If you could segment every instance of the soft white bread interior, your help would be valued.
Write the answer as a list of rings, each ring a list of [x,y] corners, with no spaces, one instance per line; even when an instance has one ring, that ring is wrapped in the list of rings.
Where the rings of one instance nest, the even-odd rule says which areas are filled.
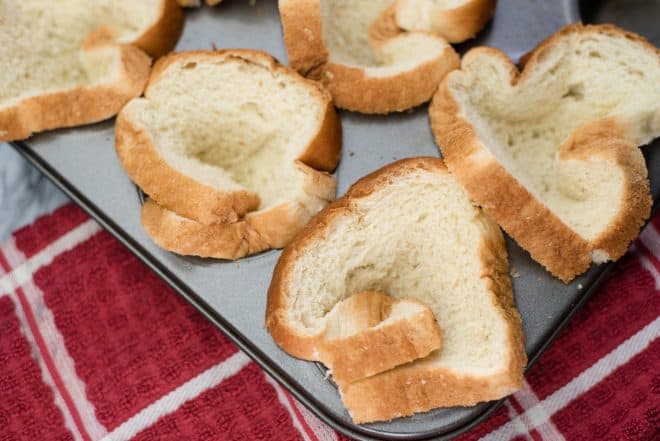
[[[138,2],[126,0],[62,0],[54,4],[39,0],[0,0],[0,58],[2,65],[0,95],[0,140],[14,140],[27,138],[34,132],[95,122],[114,116],[129,99],[140,95],[147,81],[150,65],[149,55],[158,56],[171,49],[178,38],[183,24],[183,13],[173,0],[150,0]]]
[[[427,31],[441,36],[451,43],[463,42],[468,39],[475,37],[491,18],[495,10],[496,0],[397,0],[395,10],[396,23],[400,28],[410,31]]]
[[[264,245],[235,242],[255,240],[279,248],[314,214],[330,199],[334,198],[335,179],[326,173],[336,167],[340,155],[341,129],[330,96],[318,83],[304,79],[292,70],[280,65],[267,53],[247,50],[185,52],[164,57],[155,66],[144,97],[131,101],[118,116],[116,127],[116,146],[119,157],[128,174],[163,210],[150,209],[151,216],[142,215],[148,230],[159,244],[179,242],[179,247],[165,246],[175,252],[226,258],[242,257],[244,249],[251,253]],[[207,226],[250,232],[236,235],[236,241],[226,242],[216,239],[205,249],[197,247],[200,231]],[[186,225],[179,230],[181,237],[169,237],[166,231],[177,232],[171,225]],[[197,231],[198,239],[192,237],[192,231]]]
[[[426,356],[441,347],[441,332],[432,310],[419,301],[409,298],[395,298],[377,291],[366,291],[351,296],[336,304],[324,318],[325,326],[316,343],[317,358],[329,368],[335,383],[344,384],[374,375]]]
[[[585,271],[591,263],[616,259],[624,253],[650,211],[651,203],[645,163],[638,147],[660,135],[660,58],[658,50],[640,37],[611,26],[592,26],[572,25],[562,30],[536,48],[526,59],[520,74],[504,54],[494,49],[480,48],[470,51],[463,59],[461,69],[450,74],[437,93],[430,110],[434,133],[449,167],[470,194],[512,237],[553,274],[566,282]]]
[[[291,355],[310,360],[319,360],[317,336],[326,330],[328,316],[342,301],[365,291],[379,291],[395,298],[412,298],[430,308],[438,322],[442,338],[441,348],[424,358],[357,381],[339,383],[340,393],[354,421],[365,422],[390,419],[443,406],[471,405],[481,401],[497,399],[520,388],[526,363],[520,317],[514,305],[503,238],[499,228],[470,201],[465,191],[448,172],[439,158],[415,158],[396,162],[358,181],[345,196],[332,203],[319,213],[285,249],[276,266],[268,295],[266,324],[275,341]],[[395,355],[399,347],[390,347],[390,352]]]
[[[304,75],[319,79],[328,87],[338,107],[365,113],[385,113],[404,110],[429,100],[446,73],[458,66],[458,56],[444,39],[427,33],[415,32],[402,32],[385,23],[385,29],[371,29],[377,20],[392,5],[392,0],[279,0],[279,6],[283,27],[285,44],[291,65]],[[369,33],[378,35],[378,39],[371,38]]]

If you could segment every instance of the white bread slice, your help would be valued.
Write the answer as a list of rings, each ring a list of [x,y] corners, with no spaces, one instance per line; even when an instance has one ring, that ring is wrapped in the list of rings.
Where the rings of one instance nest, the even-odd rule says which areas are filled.
[[[452,47],[442,38],[423,32],[401,32],[385,23],[385,29],[371,29],[372,25],[392,5],[392,0],[278,0],[283,28],[285,44],[291,66],[306,76],[320,80],[328,87],[338,107],[365,113],[386,113],[405,110],[429,100],[446,73],[458,66],[459,60]],[[374,34],[380,38],[373,39]]]
[[[266,324],[274,339],[285,351],[300,358],[317,360],[317,335],[324,330],[326,315],[340,302],[352,295],[368,290],[380,291],[397,298],[404,296],[418,300],[433,310],[442,333],[442,347],[425,358],[358,381],[339,385],[342,398],[354,421],[358,423],[390,419],[443,406],[471,405],[505,396],[521,387],[526,360],[520,317],[514,305],[503,237],[498,227],[470,201],[465,191],[447,171],[442,161],[436,158],[415,158],[394,162],[355,183],[345,196],[330,204],[309,223],[284,250],[276,266],[268,295]]]
[[[170,50],[178,39],[183,25],[183,13],[174,0],[148,0],[140,2],[125,0],[61,0],[56,6],[41,0],[5,0],[0,3],[0,58],[3,64],[0,92],[0,140],[15,140],[27,138],[35,132],[90,123],[106,119],[116,114],[126,102],[142,92],[149,74],[150,60],[142,50],[153,56],[158,56]]]
[[[324,318],[325,326],[316,343],[317,359],[328,367],[336,383],[345,384],[377,374],[426,356],[441,347],[441,332],[433,312],[426,306],[417,300],[406,298],[397,299],[377,291],[366,291],[351,296],[336,304]]]
[[[441,36],[451,43],[457,43],[475,37],[492,17],[495,10],[496,0],[397,0],[395,10],[396,23],[400,28],[410,31],[427,31]]]
[[[520,73],[502,52],[488,48],[476,48],[464,56],[461,69],[450,74],[440,88],[429,109],[433,130],[450,169],[471,195],[515,240],[554,275],[567,282],[586,270],[591,263],[617,259],[623,254],[649,214],[652,204],[644,159],[638,147],[660,135],[660,58],[658,50],[640,37],[609,25],[593,26],[571,25],[549,38],[524,59],[523,69]]]
[[[329,94],[317,83],[300,77],[295,71],[280,65],[267,53],[249,50],[186,52],[165,57],[156,64],[143,98],[132,100],[119,114],[116,125],[116,147],[119,158],[131,179],[167,212],[153,207],[142,217],[147,229],[158,243],[180,244],[165,247],[175,252],[227,258],[236,258],[265,246],[280,247],[314,214],[330,199],[334,198],[335,178],[324,172],[333,170],[338,163],[341,145],[341,127]],[[204,249],[198,247],[201,231],[207,231],[207,236],[218,233],[218,228],[206,230],[202,227],[233,223],[224,236],[235,236],[237,241],[223,244],[219,236]],[[175,236],[177,224],[181,225],[180,236]]]

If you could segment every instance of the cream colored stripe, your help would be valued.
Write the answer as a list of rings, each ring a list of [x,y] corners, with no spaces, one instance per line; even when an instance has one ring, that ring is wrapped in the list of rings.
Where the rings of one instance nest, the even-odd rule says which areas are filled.
[[[523,389],[513,396],[525,411],[537,405],[540,411],[541,420],[534,420],[523,413],[521,419],[528,428],[529,432],[535,428],[543,440],[552,441],[564,441],[565,439],[551,420],[550,416],[545,410],[543,406],[527,381],[525,379]]]
[[[298,401],[294,400],[296,406],[309,426],[320,441],[337,441],[338,438],[335,431],[316,417],[313,413]]]
[[[10,262],[10,265],[17,265],[8,273],[0,277],[0,297],[13,292],[19,287],[32,280],[32,275],[40,268],[52,263],[53,259],[64,252],[70,250],[82,242],[88,239],[101,229],[96,222],[89,220],[59,238],[42,250],[30,258],[21,263],[16,262],[14,263]],[[12,250],[8,248],[12,243],[15,248],[15,243],[12,238],[3,249],[6,257],[9,258]]]
[[[660,274],[657,269],[651,261],[634,245],[631,245],[630,251],[635,258],[639,259],[642,266],[645,269],[651,274],[655,283],[655,289],[660,291]]]
[[[204,392],[218,385],[226,379],[236,374],[251,361],[243,352],[239,351],[223,361],[198,375],[143,409],[104,437],[103,441],[118,441],[129,440],[143,430],[151,426],[163,417],[174,412],[184,403],[197,397]]]
[[[660,235],[655,228],[652,223],[648,223],[640,235],[640,239],[646,247],[654,256],[656,260],[660,260]]]
[[[63,417],[65,426],[71,433],[75,441],[82,441],[83,439],[73,419],[71,413],[53,379],[36,343],[35,338],[29,326],[22,307],[15,294],[11,294],[10,297],[14,303],[16,312],[22,332],[27,340],[32,352],[33,357],[36,361],[40,369],[43,381],[50,389],[53,394],[53,400],[56,406],[60,411]]]
[[[528,429],[520,430],[520,424],[523,416],[536,424],[540,424],[565,407],[575,399],[586,392],[635,356],[644,351],[654,340],[660,336],[660,316],[625,341],[612,351],[561,388],[519,416],[486,435],[481,440],[497,441],[525,434]]]
[[[74,361],[68,352],[63,337],[55,323],[53,313],[45,304],[43,292],[35,285],[31,276],[23,281],[22,287],[25,298],[38,324],[39,329],[53,364],[77,411],[86,431],[92,439],[99,439],[107,434],[106,428],[100,423],[96,417],[94,406],[87,399],[85,383],[77,376]],[[10,265],[14,266],[20,262],[27,263],[23,254],[16,246],[13,238],[3,246],[3,252]],[[69,236],[72,240],[69,245],[82,242],[85,235],[78,234]],[[70,246],[46,247],[52,251],[71,249]],[[29,330],[28,321],[24,321],[25,327]],[[26,319],[21,308],[22,320]],[[52,254],[50,261],[57,256]],[[85,231],[89,233],[90,229],[86,227]],[[40,364],[44,361],[40,358]],[[31,343],[35,343],[33,339]]]

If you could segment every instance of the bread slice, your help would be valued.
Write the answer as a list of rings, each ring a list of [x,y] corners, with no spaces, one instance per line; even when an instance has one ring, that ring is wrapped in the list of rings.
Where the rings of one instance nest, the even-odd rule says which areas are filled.
[[[365,113],[386,113],[405,110],[429,100],[446,73],[458,66],[459,60],[452,47],[442,38],[423,32],[404,32],[388,27],[374,30],[370,27],[392,5],[392,0],[279,0],[279,6],[283,27],[285,44],[291,66],[306,76],[321,80],[329,89],[338,107]],[[370,32],[381,37],[375,41],[370,36]]]
[[[143,50],[152,56],[158,56],[170,50],[178,38],[183,25],[183,14],[174,0],[148,0],[140,2],[124,0],[62,0],[55,6],[41,0],[7,0],[0,3],[0,58],[3,64],[0,92],[0,141],[25,139],[35,132],[96,122],[114,116],[128,100],[141,94],[149,74],[150,60]]]
[[[396,23],[402,29],[410,31],[427,31],[441,36],[451,43],[458,43],[474,37],[488,22],[492,17],[495,10],[496,0],[397,0],[395,10]]]
[[[440,348],[441,344],[441,335],[439,327],[432,310],[417,300],[404,298],[397,299],[377,291],[366,291],[351,296],[337,303],[324,318],[325,325],[316,342],[317,358],[328,367],[336,383],[345,384],[369,377],[423,357]]]
[[[354,421],[359,423],[390,419],[443,406],[465,406],[502,397],[520,388],[526,363],[520,317],[514,305],[503,237],[497,226],[470,201],[465,191],[448,172],[441,160],[436,158],[414,158],[396,162],[377,171],[354,184],[345,196],[330,204],[309,223],[284,250],[276,266],[268,295],[266,324],[274,339],[285,351],[299,358],[318,360],[317,342],[326,325],[326,318],[337,304],[363,291],[381,291],[395,298],[410,297],[432,309],[441,329],[442,347],[425,358],[358,381],[339,384],[340,394]],[[391,347],[393,355],[402,348]]]
[[[450,169],[471,195],[532,257],[566,283],[586,270],[592,262],[599,263],[620,258],[650,213],[651,202],[646,166],[638,146],[648,143],[660,134],[660,58],[658,50],[640,37],[610,25],[592,26],[570,25],[539,45],[524,61],[521,73],[498,49],[476,48],[464,56],[461,69],[450,74],[442,84],[429,110],[435,136]]]
[[[143,220],[155,241],[178,253],[236,258],[268,245],[278,247],[286,243],[297,230],[330,199],[334,198],[335,179],[325,172],[334,170],[339,160],[341,141],[341,128],[329,94],[317,83],[300,77],[295,71],[280,65],[267,53],[250,50],[184,52],[165,57],[156,64],[143,98],[132,100],[119,114],[116,125],[116,147],[119,158],[128,174],[162,209],[144,207]],[[203,248],[198,245],[203,231],[206,236],[218,234],[219,228],[230,228],[224,235],[236,238],[227,243],[218,236]]]
[[[143,206],[141,218],[143,226],[152,239],[164,249],[183,255],[192,255],[202,257],[233,260],[267,250],[286,246],[307,221],[335,197],[336,185],[335,178],[331,175],[317,171],[297,160],[295,166],[299,172],[292,175],[293,185],[299,190],[277,204],[265,206],[258,210],[249,212],[243,217],[233,222],[208,225],[179,215],[175,212],[162,207],[149,198]]]

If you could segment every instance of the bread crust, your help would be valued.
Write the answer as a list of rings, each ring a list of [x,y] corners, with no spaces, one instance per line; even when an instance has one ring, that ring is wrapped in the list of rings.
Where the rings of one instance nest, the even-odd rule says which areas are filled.
[[[400,112],[430,100],[437,89],[438,85],[447,73],[458,67],[459,63],[459,57],[451,47],[447,46],[441,56],[421,64],[413,70],[404,71],[394,76],[373,77],[368,75],[365,69],[332,63],[327,63],[324,67],[320,80],[326,86],[333,96],[338,107],[357,112],[372,114],[385,114],[393,112]]]
[[[498,227],[484,215],[481,222],[485,237],[480,249],[484,279],[488,281],[493,303],[508,323],[507,335],[511,349],[506,370],[495,373],[488,379],[457,375],[443,368],[431,368],[423,365],[409,364],[354,382],[339,382],[340,394],[354,421],[360,423],[391,419],[443,406],[470,405],[483,401],[498,399],[521,388],[523,383],[523,369],[527,362],[520,316],[515,308],[508,271],[507,254],[503,237]],[[285,248],[276,265],[268,294],[266,313],[266,326],[276,343],[292,356],[309,360],[316,360],[316,337],[299,333],[288,322],[288,300],[284,289],[290,282],[295,261],[306,248],[325,239],[326,230],[336,219],[350,214],[354,209],[353,199],[366,197],[387,183],[414,170],[422,169],[442,173],[448,173],[444,163],[440,158],[423,157],[399,160],[361,179],[352,186],[345,195],[330,204],[309,222],[290,244]]]
[[[141,94],[148,80],[151,61],[143,50],[152,56],[159,56],[174,48],[182,30],[184,17],[180,8],[174,0],[162,0],[161,10],[156,21],[135,41],[117,45],[111,28],[102,27],[89,34],[81,49],[83,56],[111,47],[117,54],[119,62],[113,75],[108,79],[89,85],[54,91],[22,99],[9,106],[0,109],[0,141],[8,141],[25,139],[38,132],[99,122],[116,115],[129,100]]]
[[[606,162],[620,169],[624,176],[624,187],[620,211],[609,227],[592,241],[584,239],[568,226],[525,188],[501,165],[480,140],[472,124],[462,116],[460,107],[453,97],[449,88],[450,78],[445,78],[432,101],[429,111],[433,133],[448,166],[459,182],[466,188],[473,199],[538,262],[554,275],[566,283],[587,270],[594,260],[594,252],[605,253],[610,260],[616,260],[625,253],[631,240],[637,235],[645,219],[649,216],[652,203],[645,162],[640,150],[628,139],[629,127],[626,121],[612,117],[593,122],[575,131],[560,147],[559,160],[574,159]],[[619,35],[638,41],[657,52],[655,48],[641,38],[610,25],[586,26],[575,24],[566,27],[543,42],[522,60],[522,72],[515,67],[503,52],[490,48],[476,48],[466,54],[462,63],[469,62],[470,58],[485,53],[500,60],[508,66],[512,85],[524,82],[539,61],[545,49],[567,34],[594,32]]]
[[[116,124],[116,151],[129,177],[162,207],[205,225],[237,222],[249,212],[258,209],[260,202],[257,193],[247,190],[237,190],[231,191],[214,188],[185,175],[169,164],[158,151],[147,129],[136,125],[124,109],[118,116]],[[330,95],[318,83],[302,78],[298,79],[305,84],[316,97],[324,103],[324,114],[317,133],[300,157],[301,161],[325,171],[334,171],[339,160],[341,148],[341,125],[332,104]],[[193,51],[171,55],[161,58],[154,67],[144,97],[149,98],[150,90],[170,64],[180,61],[193,61],[205,58],[221,61],[227,59],[238,59],[244,62],[262,65],[272,71],[276,71],[289,75],[297,75],[294,71],[281,65],[272,57],[264,52],[249,50],[225,50],[221,51]]]
[[[334,381],[338,384],[346,384],[384,372],[398,366],[424,357],[441,347],[442,340],[440,328],[432,311],[417,300],[407,298],[397,299],[380,292],[361,292],[337,304],[334,308],[341,308],[339,317],[335,323],[328,323],[337,316],[327,317],[325,332],[319,336],[316,346],[318,351],[318,359],[330,369]],[[328,333],[328,326],[333,324],[338,327],[346,326],[346,320],[359,321],[362,329],[346,337],[338,337]],[[388,317],[395,304],[412,303],[419,305],[423,310],[393,319]],[[383,318],[390,320],[386,324],[382,322]]]
[[[162,0],[161,9],[157,19],[145,32],[140,35],[138,39],[131,43],[144,51],[152,57],[157,58],[162,56],[172,51],[182,33],[185,17],[181,8],[175,0]]]
[[[151,199],[146,200],[142,208],[141,217],[142,224],[149,235],[160,247],[177,254],[222,259],[234,260],[270,249],[284,247],[314,213],[315,205],[322,206],[335,197],[336,181],[331,175],[313,169],[299,162],[298,167],[305,176],[303,191],[311,201],[311,208],[296,201],[281,204],[261,210],[249,212],[243,217],[233,222],[220,223],[209,225],[184,217],[159,205]]]
[[[430,19],[431,25],[431,29],[418,29],[421,30],[427,30],[444,38],[451,43],[459,43],[476,36],[490,20],[494,14],[497,0],[471,0],[466,3],[458,7],[444,10],[436,10]],[[398,0],[396,3],[396,16],[399,16],[398,11],[404,6],[405,0]],[[402,29],[417,30],[413,27],[406,27],[401,21],[397,19],[397,23]]]
[[[279,7],[283,29],[285,45],[291,66],[303,75],[321,81],[330,91],[337,107],[362,113],[381,114],[405,110],[428,101],[433,94],[442,78],[450,71],[458,67],[460,58],[449,44],[438,57],[419,64],[416,68],[385,76],[374,76],[369,74],[368,68],[356,67],[330,62],[328,50],[323,40],[320,0],[279,0]],[[399,32],[399,35],[391,35],[390,38],[401,38],[404,34]]]

